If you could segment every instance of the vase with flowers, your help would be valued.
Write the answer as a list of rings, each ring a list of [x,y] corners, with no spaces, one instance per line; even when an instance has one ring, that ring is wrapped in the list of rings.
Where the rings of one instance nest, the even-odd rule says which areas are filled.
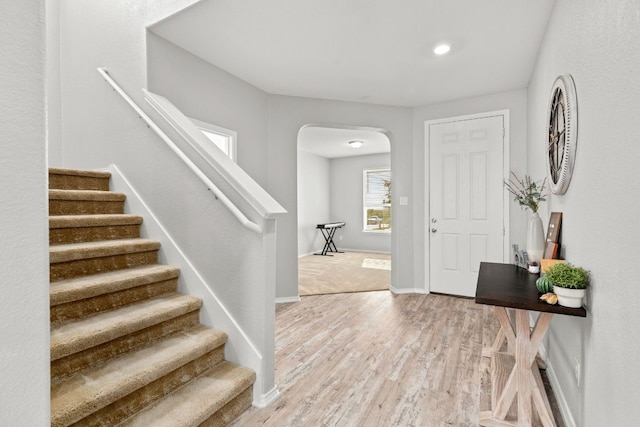
[[[546,178],[541,182],[534,181],[530,176],[526,175],[521,179],[513,172],[511,172],[511,178],[504,182],[505,187],[509,193],[513,195],[515,200],[522,208],[530,210],[527,231],[527,235],[526,250],[530,261],[540,261],[544,252],[544,231],[542,221],[538,213],[539,203],[547,200],[544,192],[546,184]]]

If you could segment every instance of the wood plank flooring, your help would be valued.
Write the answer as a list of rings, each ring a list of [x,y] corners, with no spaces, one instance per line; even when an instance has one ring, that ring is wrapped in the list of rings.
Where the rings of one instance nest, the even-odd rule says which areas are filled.
[[[488,369],[489,359],[481,357],[482,348],[492,344],[499,327],[490,307],[475,304],[473,300],[440,295],[395,295],[387,291],[324,295],[303,297],[301,302],[279,305],[276,314],[276,380],[281,396],[267,408],[252,408],[235,421],[231,426],[276,426],[280,427],[317,426],[477,426],[478,411],[488,409],[490,397]]]

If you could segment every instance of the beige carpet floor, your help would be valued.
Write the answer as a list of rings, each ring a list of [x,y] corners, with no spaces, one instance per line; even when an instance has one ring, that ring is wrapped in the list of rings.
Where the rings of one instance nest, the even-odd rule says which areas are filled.
[[[391,283],[391,264],[390,255],[385,254],[354,252],[347,252],[343,253],[335,253],[331,256],[310,255],[299,259],[299,292],[301,296],[310,295],[388,290]]]

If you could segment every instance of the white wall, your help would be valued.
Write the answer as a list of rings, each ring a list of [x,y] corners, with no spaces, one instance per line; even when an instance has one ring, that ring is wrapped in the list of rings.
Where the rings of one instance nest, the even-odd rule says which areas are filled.
[[[46,42],[47,46],[46,69],[47,80],[46,85],[47,109],[47,140],[48,160],[50,166],[58,166],[62,165],[62,124],[61,95],[60,64],[60,53],[59,38],[60,34],[59,9],[59,0],[45,0],[46,16]]]
[[[424,222],[429,213],[425,211],[425,175],[428,171],[425,165],[425,141],[424,122],[430,120],[460,116],[500,110],[509,110],[510,120],[510,169],[521,175],[527,172],[527,90],[518,90],[420,107],[414,109],[413,120],[414,137],[413,178],[415,183],[413,198],[413,226],[415,230],[413,252],[415,271],[415,283],[420,284],[425,282],[425,235],[428,225]],[[525,234],[527,221],[526,212],[520,209],[515,202],[511,202],[510,209],[510,241],[524,246],[526,238]]]
[[[50,414],[49,393],[49,354],[48,211],[45,110],[45,11],[43,1],[26,0],[19,2],[3,2],[0,17],[0,94],[0,181],[2,189],[0,193],[0,270],[2,274],[2,295],[0,301],[0,425],[49,425]]]
[[[637,258],[640,229],[638,218],[640,187],[638,172],[640,149],[638,142],[638,117],[640,113],[640,3],[636,0],[557,0],[528,89],[528,170],[535,175],[545,174],[545,119],[550,89],[557,75],[571,73],[577,89],[579,127],[576,163],[570,187],[564,196],[552,196],[542,210],[546,220],[550,211],[563,211],[562,242],[567,260],[591,271],[591,287],[588,293],[588,316],[585,320],[556,315],[552,322],[547,347],[550,361],[576,426],[588,427],[636,425],[640,416],[640,364],[637,359],[640,352],[639,312],[640,288],[637,284],[640,269]],[[574,357],[582,364],[582,381],[578,386],[573,375]]]
[[[298,200],[298,255],[302,256],[322,251],[325,241],[320,231],[315,228],[317,224],[326,223],[334,221],[330,213],[331,200],[330,195],[331,191],[330,168],[330,160],[299,149],[298,154],[298,170],[297,174],[298,186],[297,192]]]
[[[255,180],[265,189],[268,181],[268,164],[263,160],[267,157],[268,131],[268,94],[212,65],[149,31],[147,35],[147,47],[148,89],[167,98],[187,116],[237,132],[237,163]]]
[[[391,167],[390,160],[390,154],[376,154],[331,159],[331,217],[336,221],[344,221],[348,224],[337,232],[335,236],[342,240],[335,241],[339,248],[352,250],[391,253],[391,235],[387,233],[381,233],[363,232],[363,170],[368,169],[387,169]],[[395,221],[394,213],[392,209],[392,221]],[[392,180],[396,178],[392,172]],[[391,222],[394,228],[395,223]]]
[[[412,109],[406,108],[363,104],[273,95],[270,99],[269,150],[269,192],[290,214],[278,221],[277,248],[277,261],[278,281],[276,295],[280,298],[294,298],[298,296],[297,252],[297,138],[299,130],[306,124],[321,123],[336,125],[384,128],[391,143],[391,164],[394,175],[394,195],[409,197],[409,206],[398,206],[394,200],[394,232],[392,236],[392,260],[393,264],[392,281],[395,288],[412,288],[414,283],[412,249],[414,228],[412,222],[413,160]]]

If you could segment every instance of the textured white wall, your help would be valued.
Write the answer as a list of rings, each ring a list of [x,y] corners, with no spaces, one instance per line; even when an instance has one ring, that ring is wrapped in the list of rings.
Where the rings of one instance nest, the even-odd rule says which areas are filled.
[[[62,138],[61,134],[62,128],[61,91],[60,68],[60,56],[59,37],[60,33],[59,22],[59,0],[46,0],[45,4],[46,12],[46,43],[47,47],[46,66],[47,127],[48,159],[50,166],[58,166],[62,165]]]
[[[27,0],[19,2],[2,1],[0,8],[0,94],[0,198],[0,270],[2,274],[2,296],[0,300],[0,425],[6,426],[49,425],[49,350],[48,213],[45,111],[45,13],[43,1]]]
[[[190,117],[226,128],[237,132],[237,163],[255,180],[265,189],[268,181],[268,164],[264,161],[267,156],[268,132],[268,94],[214,66],[160,37],[152,33],[147,34],[147,46],[148,90],[166,97],[184,113]]]
[[[368,169],[381,169],[390,168],[390,154],[376,154],[372,155],[359,156],[331,159],[331,216],[334,220],[344,221],[348,224],[335,235],[339,237],[342,236],[342,240],[337,241],[338,247],[355,250],[391,253],[391,235],[387,233],[364,233],[362,221],[363,213],[363,170]],[[393,222],[395,220],[394,211],[392,213]]]
[[[298,186],[297,190],[298,198],[298,255],[306,255],[321,251],[325,242],[319,230],[315,228],[317,224],[331,222],[338,219],[332,219],[330,212],[331,198],[330,160],[299,149],[297,173]]]
[[[591,271],[592,285],[588,293],[588,317],[584,319],[554,316],[547,345],[550,360],[576,425],[586,427],[637,425],[640,414],[640,365],[637,358],[640,353],[639,311],[640,289],[637,284],[640,269],[637,258],[640,229],[638,218],[640,189],[638,174],[640,147],[638,143],[638,118],[640,114],[640,3],[636,0],[557,0],[537,61],[528,90],[528,168],[531,174],[545,174],[545,119],[550,89],[558,74],[572,73],[577,89],[579,130],[575,170],[568,192],[562,196],[553,196],[543,209],[546,217],[550,211],[563,211],[562,244],[567,260]],[[579,386],[573,376],[574,358],[582,363],[582,380]]]
[[[413,251],[416,279],[416,284],[422,284],[425,280],[425,233],[427,229],[425,206],[425,174],[429,173],[425,165],[425,142],[424,121],[460,116],[500,110],[509,110],[510,124],[510,169],[520,174],[527,173],[527,94],[526,90],[513,91],[465,99],[415,108],[413,116],[414,136],[414,189],[413,217],[415,233]],[[526,213],[513,201],[510,206],[510,239],[512,243],[517,243],[523,247],[526,239],[525,233],[527,221]]]

